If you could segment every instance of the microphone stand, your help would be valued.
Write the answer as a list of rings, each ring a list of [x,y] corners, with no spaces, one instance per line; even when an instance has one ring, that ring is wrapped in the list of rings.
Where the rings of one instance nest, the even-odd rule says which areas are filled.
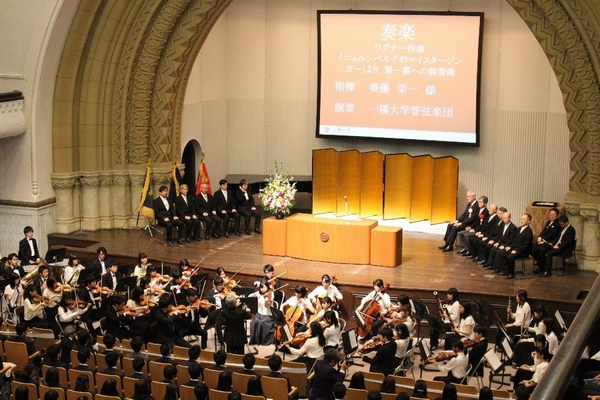
[[[87,233],[82,230],[82,209],[83,205],[82,198],[82,189],[81,178],[84,176],[80,176],[74,181],[79,184],[79,230],[73,234],[77,236],[87,236]]]
[[[346,217],[345,215],[346,220],[345,225],[350,225],[349,216],[349,209],[348,200],[347,196],[344,196],[346,212]]]

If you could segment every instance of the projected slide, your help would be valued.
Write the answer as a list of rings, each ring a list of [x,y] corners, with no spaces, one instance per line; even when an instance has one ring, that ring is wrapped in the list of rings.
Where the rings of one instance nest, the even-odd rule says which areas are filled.
[[[317,137],[361,137],[435,141],[479,145],[479,101],[480,55],[483,20],[483,13],[374,13],[370,12],[318,11],[319,35],[319,90],[317,119]]]

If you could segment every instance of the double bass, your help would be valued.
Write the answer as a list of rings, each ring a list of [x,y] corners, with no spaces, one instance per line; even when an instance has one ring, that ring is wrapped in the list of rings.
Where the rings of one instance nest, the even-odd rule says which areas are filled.
[[[366,303],[360,310],[356,310],[357,315],[361,319],[357,318],[358,322],[362,319],[364,321],[364,325],[359,323],[356,328],[358,335],[362,338],[366,337],[370,333],[372,326],[373,322],[379,317],[381,308],[379,301],[382,294],[391,286],[388,282],[374,295],[373,299]]]

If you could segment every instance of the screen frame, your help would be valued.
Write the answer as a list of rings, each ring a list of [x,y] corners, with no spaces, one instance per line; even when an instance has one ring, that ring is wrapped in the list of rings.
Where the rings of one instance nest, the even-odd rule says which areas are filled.
[[[451,145],[458,145],[462,147],[479,147],[481,138],[481,86],[482,64],[483,34],[484,20],[484,12],[430,11],[412,11],[364,10],[317,10],[317,90],[316,113],[316,138],[321,139],[334,139],[338,138],[343,139],[385,141],[394,142],[419,143]],[[477,70],[475,100],[475,143],[453,141],[399,138],[392,138],[365,136],[329,135],[320,133],[321,91],[322,80],[321,73],[322,69],[321,28],[321,16],[325,14],[354,14],[358,15],[362,14],[377,15],[415,15],[458,16],[479,17],[479,26],[477,64]]]

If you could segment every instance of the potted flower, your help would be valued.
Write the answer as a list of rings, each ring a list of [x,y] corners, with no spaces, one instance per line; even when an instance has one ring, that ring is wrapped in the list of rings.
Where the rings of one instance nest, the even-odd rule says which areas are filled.
[[[289,215],[295,202],[294,200],[296,192],[296,182],[290,184],[290,179],[293,179],[287,171],[283,171],[283,165],[275,160],[275,173],[265,178],[266,185],[260,192],[262,199],[263,209],[273,215],[278,219],[283,219],[284,215]]]

